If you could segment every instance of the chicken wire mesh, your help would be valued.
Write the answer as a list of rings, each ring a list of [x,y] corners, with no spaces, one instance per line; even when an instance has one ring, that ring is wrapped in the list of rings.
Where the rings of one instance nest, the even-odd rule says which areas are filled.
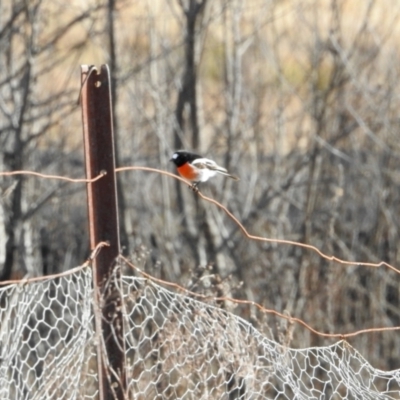
[[[116,284],[121,294],[126,354],[125,364],[127,381],[126,399],[135,399],[355,399],[400,399],[400,370],[386,372],[375,369],[344,340],[330,346],[301,349],[291,349],[267,338],[246,321],[224,310],[182,294],[170,291],[150,280],[138,277],[122,276]],[[92,275],[89,267],[72,274],[39,282],[10,285],[0,290],[1,353],[0,360],[0,399],[81,399],[98,398],[96,367],[96,337],[94,329]]]
[[[94,338],[92,304],[92,276],[90,268],[84,268],[73,274],[53,279],[9,285],[0,289],[0,399],[65,399],[94,398],[96,394],[96,374],[90,371],[96,371],[92,364],[96,362],[92,344]]]

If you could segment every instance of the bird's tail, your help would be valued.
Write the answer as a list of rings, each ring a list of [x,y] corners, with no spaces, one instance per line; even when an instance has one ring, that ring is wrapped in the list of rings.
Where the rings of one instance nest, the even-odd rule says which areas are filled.
[[[232,179],[237,181],[241,179],[240,178],[234,175],[229,174],[227,170],[227,169],[224,168],[218,165],[215,165],[213,169],[219,173]]]
[[[221,168],[222,169],[218,169],[218,172],[223,175],[228,177],[236,181],[239,181],[240,179],[240,178],[234,175],[229,174],[226,170]]]

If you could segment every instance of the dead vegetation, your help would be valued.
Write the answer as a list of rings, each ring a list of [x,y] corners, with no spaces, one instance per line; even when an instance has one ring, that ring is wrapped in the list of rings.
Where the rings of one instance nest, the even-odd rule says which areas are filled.
[[[399,176],[398,111],[399,52],[397,44],[400,6],[389,0],[357,2],[334,0],[259,1],[117,1],[111,13],[107,2],[76,2],[66,9],[63,1],[3,1],[0,20],[0,170],[26,169],[72,176],[83,176],[80,113],[76,103],[79,92],[79,64],[114,64],[116,130],[120,165],[143,165],[170,170],[168,159],[177,146],[194,149],[211,157],[242,178],[239,184],[218,178],[199,189],[226,205],[254,235],[300,240],[344,259],[366,261],[384,261],[400,266],[398,206],[400,202]],[[124,252],[129,256],[141,245],[146,247],[145,269],[162,278],[187,284],[196,268],[211,265],[223,281],[229,276],[234,296],[250,298],[266,306],[302,318],[317,329],[329,332],[346,332],[371,327],[400,325],[399,276],[386,270],[339,266],[298,248],[253,243],[244,239],[236,226],[212,206],[199,201],[189,190],[165,177],[134,172],[121,174],[121,224]],[[0,179],[0,278],[39,275],[63,270],[79,264],[87,256],[85,187],[20,177]],[[368,336],[351,342],[375,366],[386,370],[400,367],[392,349],[400,346],[398,335],[386,333],[378,337]],[[326,343],[296,328],[290,346],[301,347]],[[114,41],[109,40],[112,25]]]

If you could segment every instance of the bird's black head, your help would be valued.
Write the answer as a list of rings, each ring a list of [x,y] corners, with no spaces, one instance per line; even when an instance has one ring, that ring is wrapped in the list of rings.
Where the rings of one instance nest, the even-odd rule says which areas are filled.
[[[201,158],[201,156],[193,153],[188,152],[184,150],[179,150],[175,152],[170,160],[171,161],[178,167],[182,166],[183,165],[187,162],[191,162],[195,160],[196,159]]]

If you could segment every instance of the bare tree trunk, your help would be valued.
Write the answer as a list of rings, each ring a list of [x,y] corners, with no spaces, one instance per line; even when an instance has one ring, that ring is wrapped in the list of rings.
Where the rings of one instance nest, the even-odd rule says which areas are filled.
[[[109,63],[111,74],[111,83],[112,109],[115,144],[115,150],[116,166],[120,165],[119,146],[118,121],[118,117],[116,114],[116,107],[118,100],[118,82],[117,77],[119,73],[115,37],[115,28],[114,24],[115,16],[115,0],[108,0],[108,26],[109,48]],[[120,234],[121,248],[125,253],[129,253],[129,245],[128,234],[126,230],[125,213],[126,215],[126,204],[124,192],[124,186],[122,182],[122,176],[117,174],[118,209],[119,213]]]
[[[6,245],[6,252],[5,261],[2,274],[0,277],[0,281],[10,280],[15,261],[16,250],[18,246],[18,237],[17,232],[21,229],[22,219],[22,188],[23,176],[16,177],[18,181],[10,196],[10,215],[6,222],[5,231],[7,236]],[[5,154],[5,163],[10,170],[21,170],[23,163],[24,144],[22,140],[22,132],[25,114],[27,110],[29,100],[31,77],[31,66],[28,60],[25,67],[26,70],[20,81],[20,87],[22,91],[22,96],[21,105],[17,121],[17,125],[14,130],[12,147],[9,153]]]
[[[196,23],[208,0],[203,0],[199,3],[195,0],[188,0],[187,6],[183,5],[184,1],[180,0],[179,2],[186,18],[185,47],[185,68],[179,93],[175,113],[177,124],[175,131],[175,135],[174,144],[176,149],[184,148],[186,144],[190,144],[192,150],[197,150],[200,145],[200,139],[197,109],[197,94],[196,90],[197,80],[195,53],[196,41]],[[187,232],[191,232],[190,225],[194,226],[188,222],[188,216],[185,210],[181,183],[177,181],[176,185],[178,209],[182,214]],[[189,244],[194,254],[196,260],[196,264],[200,264],[202,260],[200,247],[199,233],[189,236]],[[197,214],[197,223],[205,211],[200,210],[198,199],[195,199]],[[186,104],[189,106],[189,123],[187,127],[184,113]],[[191,141],[185,140],[185,136],[191,131]]]
[[[64,169],[75,165],[77,174],[83,164],[69,142],[65,148],[65,137],[71,136],[67,126],[74,125],[72,111],[76,109],[77,90],[68,86],[70,82],[65,71],[71,67],[65,65],[73,58],[92,34],[89,27],[88,36],[77,42],[67,36],[79,25],[93,22],[104,7],[96,5],[79,12],[66,15],[53,25],[49,34],[43,33],[47,29],[46,18],[38,18],[39,14],[48,15],[49,10],[42,0],[17,0],[0,4],[0,69],[2,77],[0,81],[0,152],[2,171],[32,170],[40,172],[50,171],[54,174],[68,175],[76,172]],[[76,222],[82,220],[79,212],[70,214],[61,196],[71,196],[52,181],[17,176],[13,177],[1,177],[0,183],[2,215],[0,219],[2,236],[0,240],[1,252],[0,280],[6,280],[26,273],[41,274],[51,268],[47,260],[54,259],[54,273],[61,267],[65,248],[58,240],[65,238],[67,243],[81,242],[85,235]],[[49,221],[60,221],[59,225],[53,224],[49,238],[43,245],[46,261],[42,264],[43,257],[35,250],[39,245],[35,242],[42,227]],[[52,75],[60,66],[65,72],[54,81]],[[73,223],[74,236],[68,237],[66,225]],[[43,212],[44,204],[49,205],[50,211]],[[64,213],[68,213],[67,219],[63,221]],[[23,183],[29,179],[29,187]],[[61,207],[55,206],[59,200]],[[53,235],[56,230],[61,235]],[[43,264],[43,270],[37,266]],[[82,259],[82,254],[76,258]]]
[[[178,126],[175,132],[175,145],[176,149],[184,147],[186,141],[183,140],[186,133],[184,115],[185,105],[189,104],[189,126],[192,132],[192,136],[190,144],[193,150],[197,150],[200,144],[199,129],[197,110],[196,89],[197,79],[195,55],[196,35],[196,23],[198,19],[205,7],[207,0],[202,0],[200,3],[195,0],[189,0],[186,8],[181,0],[180,4],[184,12],[186,19],[185,54],[185,69],[182,81],[182,85],[178,97],[175,114]]]

